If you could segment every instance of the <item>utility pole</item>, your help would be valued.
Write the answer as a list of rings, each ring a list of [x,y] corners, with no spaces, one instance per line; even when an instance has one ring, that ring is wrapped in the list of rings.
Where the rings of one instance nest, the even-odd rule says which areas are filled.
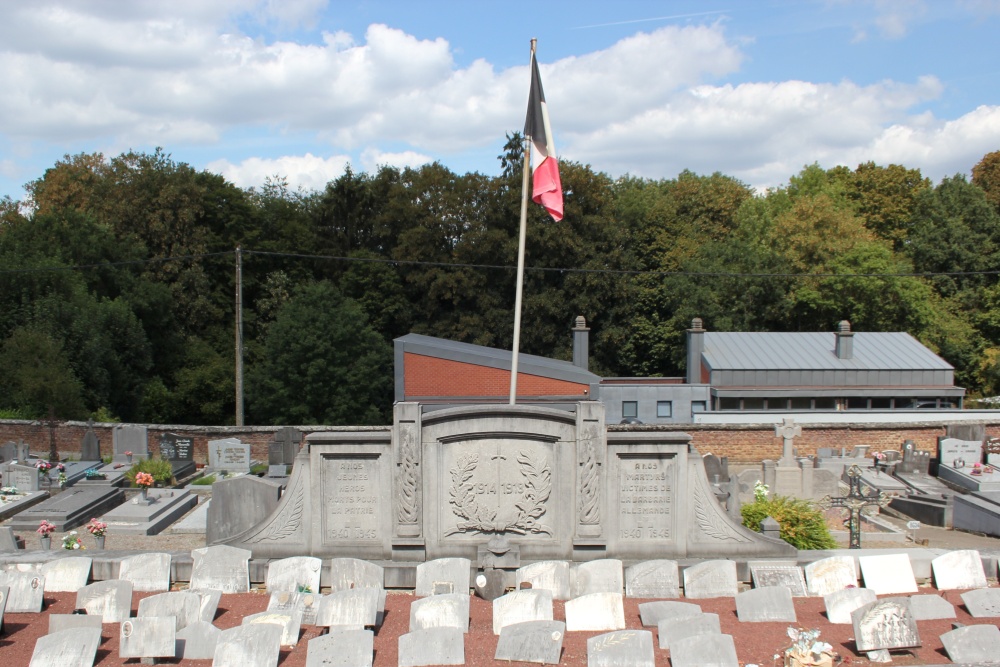
[[[237,246],[235,255],[236,259],[235,330],[235,394],[236,407],[235,422],[237,426],[244,426],[243,375],[243,342],[242,319],[242,253],[241,246]]]

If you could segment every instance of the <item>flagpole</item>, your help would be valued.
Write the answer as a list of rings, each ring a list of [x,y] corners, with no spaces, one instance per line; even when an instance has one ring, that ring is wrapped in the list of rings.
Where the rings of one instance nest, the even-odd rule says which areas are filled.
[[[522,181],[522,196],[520,212],[519,240],[514,317],[514,327],[511,368],[509,405],[514,405],[516,401],[518,366],[522,302],[524,263],[526,239],[526,223],[529,194],[529,188],[531,137],[524,136],[524,159]],[[534,60],[537,40],[533,38],[531,42],[531,60]]]

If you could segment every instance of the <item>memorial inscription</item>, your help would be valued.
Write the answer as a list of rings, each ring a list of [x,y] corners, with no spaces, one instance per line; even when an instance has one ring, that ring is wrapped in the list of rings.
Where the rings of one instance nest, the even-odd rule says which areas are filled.
[[[623,457],[619,466],[619,540],[670,540],[673,462],[665,457]]]
[[[355,455],[350,457],[332,456],[324,457],[323,487],[328,509],[324,516],[324,536],[326,541],[371,542],[382,540],[382,483],[377,455]]]

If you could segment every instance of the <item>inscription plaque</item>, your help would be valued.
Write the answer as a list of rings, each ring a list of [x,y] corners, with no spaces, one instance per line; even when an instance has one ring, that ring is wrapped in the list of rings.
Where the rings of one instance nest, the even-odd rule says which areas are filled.
[[[341,456],[324,456],[323,487],[327,510],[324,516],[324,541],[375,542],[382,540],[382,488],[377,455],[354,455],[349,457]]]
[[[671,458],[657,456],[622,456],[618,465],[619,523],[619,541],[671,540],[672,502],[674,464]]]

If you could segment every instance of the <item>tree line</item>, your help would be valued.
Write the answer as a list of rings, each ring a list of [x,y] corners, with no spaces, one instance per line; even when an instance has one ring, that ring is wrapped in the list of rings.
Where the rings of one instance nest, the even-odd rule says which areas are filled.
[[[454,173],[439,163],[404,169],[384,166],[371,173],[348,170],[321,191],[294,191],[279,177],[245,190],[219,176],[173,160],[166,152],[68,155],[27,186],[25,202],[0,199],[0,415],[25,418],[87,418],[157,423],[232,424],[235,412],[235,248],[242,248],[246,424],[387,424],[393,399],[392,339],[413,332],[499,348],[511,349],[521,178],[521,136],[509,134],[498,176]],[[1000,155],[999,151],[987,154],[971,171],[933,184],[916,169],[865,163],[856,168],[807,166],[782,186],[760,194],[725,174],[700,175],[686,171],[673,179],[613,178],[582,164],[564,161],[565,219],[554,223],[539,206],[529,209],[521,351],[571,360],[570,326],[581,313],[591,328],[591,369],[604,376],[682,376],[685,362],[684,331],[695,316],[714,331],[829,331],[844,318],[858,331],[907,331],[956,367],[956,381],[974,397],[1000,394]]]

